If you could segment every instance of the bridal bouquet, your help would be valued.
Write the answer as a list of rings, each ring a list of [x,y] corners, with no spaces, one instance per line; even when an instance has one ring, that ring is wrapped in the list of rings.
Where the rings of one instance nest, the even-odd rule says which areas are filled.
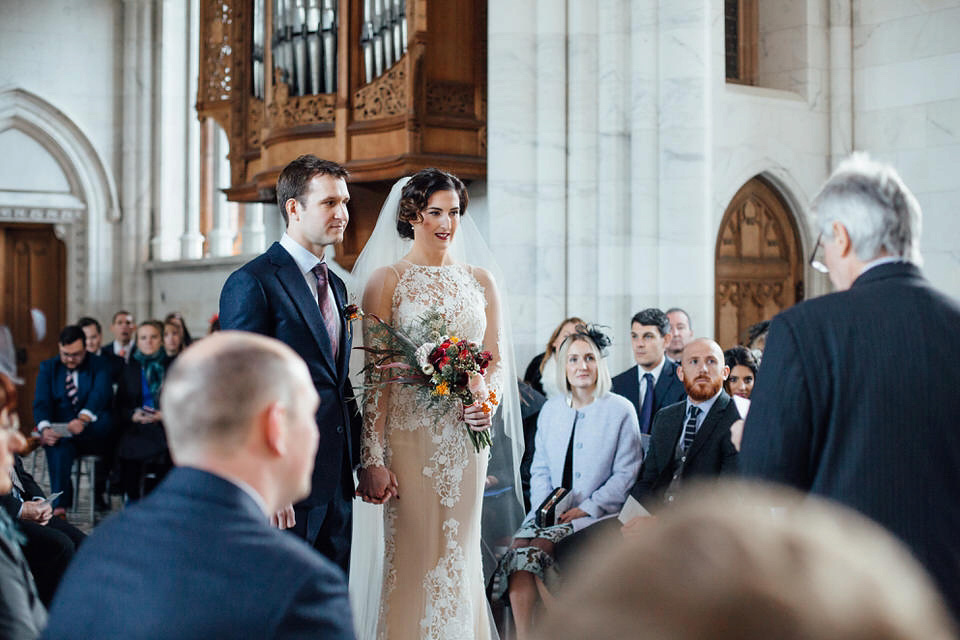
[[[365,391],[388,384],[402,384],[416,386],[424,402],[432,407],[449,410],[451,402],[459,401],[461,416],[464,406],[479,404],[483,412],[489,414],[499,402],[495,392],[487,388],[484,375],[493,355],[476,343],[451,335],[441,314],[435,311],[429,311],[418,319],[413,328],[404,330],[386,323],[373,314],[364,314],[370,322],[368,328],[373,344],[356,347],[372,355],[362,370],[363,374],[377,372],[381,374],[379,381],[371,384]],[[491,445],[489,430],[475,431],[468,427],[467,432],[477,452]]]

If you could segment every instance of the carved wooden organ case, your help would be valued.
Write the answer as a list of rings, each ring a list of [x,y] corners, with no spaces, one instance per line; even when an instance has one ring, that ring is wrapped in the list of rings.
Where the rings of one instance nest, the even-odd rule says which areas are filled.
[[[381,204],[394,180],[430,165],[445,169],[468,181],[486,176],[486,0],[202,0],[200,10],[200,64],[197,103],[198,117],[215,119],[229,138],[230,185],[225,191],[229,200],[241,202],[274,202],[276,179],[285,164],[305,152],[343,163],[350,170],[351,220],[343,246],[337,249],[337,261],[349,268],[372,229]]]

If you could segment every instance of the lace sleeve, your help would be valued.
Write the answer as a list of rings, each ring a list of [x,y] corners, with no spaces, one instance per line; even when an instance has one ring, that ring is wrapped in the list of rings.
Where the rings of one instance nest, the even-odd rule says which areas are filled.
[[[500,297],[494,280],[490,273],[484,269],[474,267],[472,270],[477,281],[483,288],[486,302],[486,328],[483,339],[483,348],[491,353],[493,357],[487,370],[486,377],[488,388],[494,392],[498,398],[502,398],[505,385],[506,368],[503,364],[501,348],[502,342],[502,326]]]
[[[363,419],[361,435],[360,460],[361,467],[366,468],[386,465],[386,448],[385,435],[386,411],[389,402],[390,390],[388,386],[379,386],[382,374],[375,371],[368,371],[365,375],[364,383],[366,388],[363,404]],[[365,313],[373,313],[385,322],[390,322],[392,313],[392,299],[398,278],[396,271],[391,268],[382,268],[372,274],[364,291],[363,306]],[[373,345],[374,337],[369,329],[371,321],[363,319],[363,339],[365,345]],[[373,355],[367,353],[364,360],[369,363]]]

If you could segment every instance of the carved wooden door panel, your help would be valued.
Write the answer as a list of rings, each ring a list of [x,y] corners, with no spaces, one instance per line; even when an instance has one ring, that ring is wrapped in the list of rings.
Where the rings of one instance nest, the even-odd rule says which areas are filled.
[[[10,328],[15,344],[27,358],[18,365],[18,373],[25,381],[19,389],[19,416],[24,430],[33,429],[32,407],[37,373],[41,361],[58,354],[57,341],[59,332],[65,323],[66,300],[65,246],[54,234],[52,225],[0,225],[0,280],[2,284],[2,307],[0,322]],[[46,317],[46,335],[41,342],[36,340],[30,313],[30,309],[39,309]]]
[[[775,314],[804,298],[801,244],[794,219],[783,199],[764,179],[756,177],[746,183],[732,199],[721,224],[716,246],[715,293],[715,336],[724,349],[740,343],[749,325],[772,318]]]

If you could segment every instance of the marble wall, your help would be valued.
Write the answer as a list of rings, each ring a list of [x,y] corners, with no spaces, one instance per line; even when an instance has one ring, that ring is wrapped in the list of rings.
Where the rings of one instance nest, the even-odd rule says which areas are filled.
[[[515,312],[514,326],[520,361],[538,353],[559,319],[575,314],[609,326],[616,342],[609,363],[615,371],[629,366],[629,318],[640,308],[681,306],[689,311],[697,334],[713,333],[714,248],[720,220],[733,194],[750,178],[761,173],[780,186],[786,201],[794,205],[798,215],[827,172],[829,105],[819,90],[806,97],[806,87],[818,89],[827,77],[826,3],[803,3],[799,12],[778,2],[765,21],[771,31],[797,29],[803,43],[772,62],[788,61],[776,74],[802,65],[789,91],[727,85],[723,78],[723,2],[624,0],[604,3],[566,2],[560,12],[555,2],[490,2],[489,35],[490,76],[488,186],[491,214],[513,222],[493,227],[495,249],[514,276],[506,288]]]
[[[923,3],[906,3],[887,0],[861,0],[854,3],[853,52],[853,74],[854,146],[894,165],[916,196],[923,210],[922,252],[925,260],[924,271],[935,285],[955,297],[960,297],[960,224],[957,217],[957,205],[960,200],[960,56],[960,1],[951,0]]]

